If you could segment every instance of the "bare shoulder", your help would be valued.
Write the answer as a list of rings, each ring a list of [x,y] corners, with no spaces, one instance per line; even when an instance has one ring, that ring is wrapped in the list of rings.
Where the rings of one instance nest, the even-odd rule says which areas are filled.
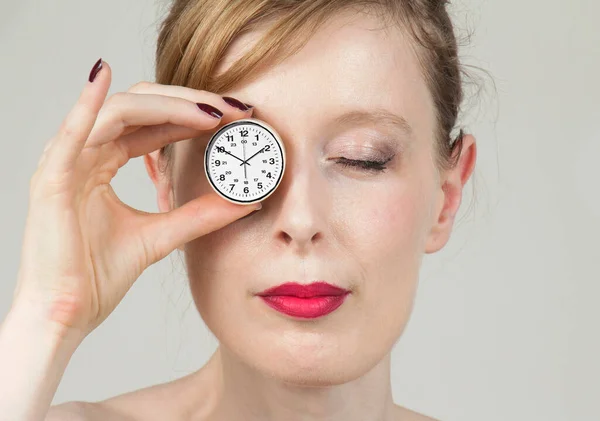
[[[68,402],[60,404],[51,406],[50,407],[45,417],[45,421],[66,421],[70,420],[75,421],[82,421],[87,420],[85,413],[85,404],[82,402]]]
[[[430,417],[401,406],[396,404],[396,409],[397,411],[396,416],[398,420],[409,421],[440,421],[440,420]]]
[[[143,420],[148,421],[157,419],[157,414],[162,414],[165,408],[161,408],[160,399],[156,399],[157,395],[157,387],[142,389],[115,396],[106,400],[97,402],[79,401],[71,401],[57,405],[51,406],[44,421],[136,421]]]
[[[155,421],[168,419],[175,420],[183,419],[186,412],[186,404],[185,399],[186,393],[191,393],[184,387],[190,375],[167,382],[153,385],[112,397],[103,401],[96,403],[107,410],[120,415],[124,420],[131,421]]]
[[[172,420],[184,419],[186,401],[192,401],[186,397],[186,393],[190,393],[185,386],[192,377],[192,374],[170,381],[117,395],[98,402],[72,401],[57,405],[51,406],[44,421],[150,421],[167,419]],[[194,393],[198,389],[191,388]]]
[[[133,421],[133,419],[123,414],[113,411],[99,403],[79,401],[72,401],[52,406],[48,410],[45,421],[102,421],[106,420],[117,421]]]
[[[51,406],[44,421],[134,421],[143,420],[147,421],[154,420],[167,409],[163,402],[169,402],[173,399],[167,399],[167,391],[174,387],[177,382],[170,382],[151,386],[112,397],[105,400],[96,402],[80,401],[73,401]]]

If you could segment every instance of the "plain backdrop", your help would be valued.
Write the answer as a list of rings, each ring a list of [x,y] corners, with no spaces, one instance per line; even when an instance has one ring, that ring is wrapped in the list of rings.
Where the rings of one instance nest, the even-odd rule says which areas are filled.
[[[446,421],[600,420],[600,351],[598,298],[600,294],[600,200],[599,196],[600,118],[600,31],[597,26],[600,3],[588,0],[470,1],[456,2],[452,8],[458,35],[473,32],[469,45],[460,51],[465,64],[482,67],[492,75],[473,69],[484,89],[471,88],[460,123],[478,139],[478,167],[467,187],[460,217],[449,244],[437,254],[425,258],[414,310],[405,332],[393,349],[393,396],[397,403]],[[136,0],[64,1],[0,0],[0,117],[2,146],[0,228],[0,317],[5,318],[15,285],[28,200],[28,184],[44,145],[76,100],[94,62],[101,56],[113,67],[112,93],[125,90],[139,80],[154,80],[154,51],[158,24],[165,10],[165,2]],[[111,316],[84,341],[73,356],[52,403],[74,400],[95,401],[183,376],[203,365],[218,344],[201,320],[190,295],[179,255],[175,253],[146,270]],[[157,211],[155,191],[140,157],[129,162],[112,182],[117,193],[127,204],[148,211]]]

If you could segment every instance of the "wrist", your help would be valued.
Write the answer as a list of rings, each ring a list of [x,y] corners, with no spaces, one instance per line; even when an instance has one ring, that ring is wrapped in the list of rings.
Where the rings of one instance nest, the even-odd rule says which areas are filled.
[[[14,301],[7,315],[0,326],[0,415],[0,419],[23,420],[41,420],[47,412],[65,370],[71,358],[84,336],[75,330],[68,329],[46,317],[46,312],[42,304],[36,304],[28,300],[20,298]]]
[[[64,323],[59,318],[54,317],[56,304],[49,300],[32,299],[25,296],[25,294],[20,294],[14,298],[6,320],[20,327],[25,332],[29,332],[33,335],[42,335],[49,340],[55,342],[57,346],[67,345],[73,345],[78,346],[87,334],[80,329],[71,327]]]

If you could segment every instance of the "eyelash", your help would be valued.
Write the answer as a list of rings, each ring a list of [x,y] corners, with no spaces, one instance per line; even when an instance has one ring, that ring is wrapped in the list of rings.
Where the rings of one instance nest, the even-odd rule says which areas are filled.
[[[358,167],[364,171],[373,172],[382,172],[388,168],[384,165],[388,162],[392,160],[393,156],[383,161],[367,160],[358,160],[348,159],[343,157],[338,159],[336,162],[346,167]]]

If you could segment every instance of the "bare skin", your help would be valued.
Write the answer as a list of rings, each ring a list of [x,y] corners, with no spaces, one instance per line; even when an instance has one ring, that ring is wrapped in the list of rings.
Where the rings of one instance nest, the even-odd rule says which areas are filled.
[[[84,90],[81,101],[50,143],[31,182],[31,204],[14,308],[0,330],[0,370],[16,380],[0,383],[0,412],[17,421],[115,420],[228,421],[302,420],[355,421],[418,421],[433,419],[393,403],[390,380],[390,352],[410,318],[422,255],[440,250],[448,241],[462,197],[462,189],[474,169],[476,152],[474,137],[466,134],[458,166],[442,173],[434,164],[435,108],[407,39],[398,30],[382,31],[372,17],[351,14],[330,20],[299,53],[248,85],[223,94],[254,105],[254,110],[240,110],[227,104],[218,94],[181,87],[141,83],[103,103],[112,78],[108,64]],[[220,341],[220,347],[207,364],[189,376],[97,402],[70,402],[47,409],[69,359],[79,343],[113,311],[143,270],[176,249],[184,250],[192,294],[203,320]],[[208,135],[220,124],[251,115],[271,123],[285,139],[289,165],[282,183],[260,210],[228,203],[212,192],[199,163]],[[304,283],[323,278],[353,289],[350,297],[335,311],[311,324],[285,317],[264,304],[253,293],[291,278]],[[160,215],[133,210],[120,202],[108,184],[122,164],[141,155],[157,191]],[[339,157],[361,161],[391,153],[385,172],[374,172],[338,164]],[[365,122],[364,112],[380,109],[407,120],[411,134],[378,120]],[[175,141],[173,177],[159,172],[159,148]],[[198,110],[198,101],[222,109],[223,117],[214,118]],[[341,112],[357,109],[363,119],[338,121]],[[232,47],[232,57],[245,47],[243,42]]]

